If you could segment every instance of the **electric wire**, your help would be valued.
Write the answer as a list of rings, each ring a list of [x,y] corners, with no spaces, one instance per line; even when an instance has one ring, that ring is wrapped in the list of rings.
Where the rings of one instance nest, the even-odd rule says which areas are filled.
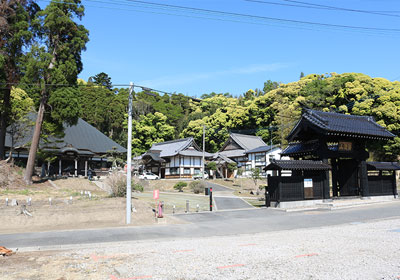
[[[85,0],[88,2],[105,4],[110,5],[128,6],[138,7],[145,9],[157,10],[158,12],[143,10],[132,10],[132,11],[157,14],[162,14],[174,16],[179,16],[231,22],[282,27],[298,29],[313,30],[323,30],[327,29],[350,32],[354,32],[372,35],[400,35],[400,29],[392,28],[369,27],[348,25],[332,24],[287,19],[246,14],[198,8],[143,1],[136,0],[114,1],[110,2],[97,0]],[[103,8],[112,9],[116,7],[95,6],[97,8]],[[59,1],[53,1],[53,2],[62,4],[65,2]],[[51,2],[48,0],[38,0],[44,2]],[[126,11],[130,9],[118,9]],[[71,5],[75,3],[67,3]],[[159,12],[160,9],[164,12]]]
[[[311,3],[296,1],[280,0],[283,1],[294,3],[300,3],[298,4],[294,4],[280,3],[262,0],[245,0],[243,1],[264,4],[281,6],[296,7],[310,9],[326,10],[341,11],[350,12],[363,13],[376,15],[392,17],[400,17],[400,15],[388,14],[387,11],[375,11],[361,10],[344,8],[331,6],[321,5]]]
[[[400,17],[400,16],[388,14],[376,11],[372,11],[356,9],[339,7],[335,6],[325,5],[317,4],[308,2],[293,0],[280,0],[286,2],[295,3],[299,4],[308,5],[312,7],[324,8],[329,9],[342,11],[351,12],[362,13],[378,15],[384,16],[395,17]],[[245,0],[248,1],[256,1],[256,0]],[[257,1],[261,1],[262,0],[258,0]]]

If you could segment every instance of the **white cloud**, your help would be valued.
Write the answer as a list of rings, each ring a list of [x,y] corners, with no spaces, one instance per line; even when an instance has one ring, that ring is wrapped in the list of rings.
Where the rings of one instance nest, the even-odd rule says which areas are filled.
[[[231,69],[212,72],[183,74],[177,75],[166,76],[154,79],[144,80],[137,83],[138,84],[156,88],[159,87],[173,86],[192,83],[194,82],[201,81],[223,77],[224,76],[237,75],[239,74],[246,75],[264,72],[273,72],[289,67],[289,64],[279,63],[274,63],[270,64],[265,64],[249,65],[244,67],[234,68]]]

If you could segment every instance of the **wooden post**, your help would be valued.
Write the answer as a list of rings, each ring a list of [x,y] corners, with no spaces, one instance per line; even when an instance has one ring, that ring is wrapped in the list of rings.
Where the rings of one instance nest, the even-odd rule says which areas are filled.
[[[393,192],[395,199],[398,195],[397,189],[396,178],[396,170],[393,170],[393,176],[392,174],[393,178],[392,180],[393,182]]]
[[[328,170],[324,172],[323,177],[324,175],[323,182],[323,199],[330,199],[330,193],[329,176],[329,172]],[[323,163],[328,164],[329,164],[328,159],[322,159]]]
[[[88,162],[89,161],[85,160],[85,177],[89,176],[88,175]]]
[[[368,176],[367,165],[365,160],[362,160],[360,164],[360,173],[359,171],[360,179],[360,183],[361,193],[362,197],[368,197],[370,196],[369,191],[368,180]]]
[[[62,161],[60,157],[59,162],[59,175],[62,176]]]
[[[331,159],[331,163],[332,171],[331,169],[332,175],[332,187],[333,197],[338,197],[338,189],[337,166],[337,160],[334,158]]]
[[[79,176],[78,175],[78,161],[76,157],[75,159],[75,177]]]

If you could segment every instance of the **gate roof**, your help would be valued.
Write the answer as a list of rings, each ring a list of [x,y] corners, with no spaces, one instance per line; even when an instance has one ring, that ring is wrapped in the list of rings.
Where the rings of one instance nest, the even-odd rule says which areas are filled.
[[[331,112],[325,112],[309,109],[305,109],[300,120],[293,129],[287,138],[290,141],[305,140],[312,130],[317,135],[326,135],[332,137],[364,138],[375,139],[391,139],[396,136],[383,127],[376,123],[372,116],[360,116],[343,114]]]
[[[269,165],[264,168],[266,170],[319,170],[323,171],[330,170],[331,168],[332,167],[328,164],[321,162],[323,161],[301,160],[273,160]]]
[[[400,165],[396,162],[367,162],[367,169],[370,170],[400,170]]]

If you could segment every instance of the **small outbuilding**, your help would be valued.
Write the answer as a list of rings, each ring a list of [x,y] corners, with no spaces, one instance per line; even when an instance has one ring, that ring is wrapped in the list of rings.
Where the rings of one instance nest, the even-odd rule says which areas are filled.
[[[269,193],[271,201],[278,203],[293,201],[323,199],[329,197],[330,188],[329,183],[328,172],[331,168],[331,166],[321,161],[303,160],[273,160],[264,170],[274,170],[278,172],[278,176],[268,176],[268,185],[267,190]],[[291,171],[291,176],[282,176],[282,171]]]

